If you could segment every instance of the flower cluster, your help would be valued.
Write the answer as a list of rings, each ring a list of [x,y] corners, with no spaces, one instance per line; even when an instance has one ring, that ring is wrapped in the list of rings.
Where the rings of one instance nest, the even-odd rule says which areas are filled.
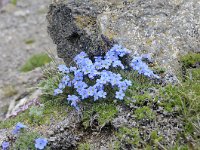
[[[119,45],[115,45],[103,56],[97,56],[93,58],[94,60],[89,59],[88,55],[84,52],[82,52],[73,59],[77,66],[75,67],[68,67],[64,65],[59,65],[58,70],[65,75],[63,77],[59,84],[57,89],[54,90],[54,95],[61,94],[66,87],[72,87],[76,92],[72,95],[68,95],[67,100],[72,104],[70,105],[74,107],[79,111],[78,102],[88,98],[93,98],[95,101],[101,99],[105,99],[108,94],[105,87],[112,87],[112,89],[117,89],[115,92],[115,98],[122,100],[128,87],[132,85],[131,81],[127,80],[123,80],[121,74],[112,72],[114,68],[123,70],[129,67],[129,66],[123,64],[121,60],[126,56],[130,54],[129,50]],[[149,77],[156,77],[153,72],[148,68],[147,64],[142,61],[139,57],[134,57],[130,65],[133,69],[138,71],[139,73]],[[89,79],[89,83],[87,82]]]
[[[133,57],[133,58],[129,66],[123,64],[121,60],[126,56],[130,54],[129,50],[119,45],[115,45],[103,56],[96,56],[93,61],[89,59],[87,54],[84,52],[82,52],[73,59],[77,66],[75,67],[69,67],[69,68],[64,65],[59,65],[58,69],[64,75],[57,89],[54,90],[54,95],[61,94],[66,87],[72,87],[76,92],[72,95],[68,95],[67,100],[72,104],[70,105],[74,107],[78,110],[79,109],[78,104],[79,101],[92,97],[95,101],[99,99],[105,99],[108,94],[104,87],[110,86],[114,89],[118,89],[115,93],[115,98],[122,100],[128,87],[132,85],[131,81],[127,80],[123,80],[121,74],[112,72],[113,68],[121,69],[123,70],[131,66],[135,70],[140,74],[144,75],[148,77],[153,77],[158,78],[158,76],[154,74],[152,70],[150,70],[147,64],[142,60],[145,59],[151,60],[149,55],[144,55],[140,57]],[[85,81],[90,81],[89,84]],[[92,86],[91,83],[95,83]]]
[[[144,62],[143,63],[143,59],[147,59],[147,60],[151,61],[151,59],[149,55],[141,55],[143,56],[134,57],[131,62],[130,65],[133,69],[137,71],[138,73],[148,77],[159,78],[159,76],[157,76],[157,75],[153,73],[153,71],[149,69],[148,65]]]

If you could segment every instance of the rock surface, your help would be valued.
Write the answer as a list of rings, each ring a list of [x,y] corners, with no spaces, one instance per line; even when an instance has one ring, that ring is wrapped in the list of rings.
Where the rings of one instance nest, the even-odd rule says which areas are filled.
[[[49,23],[48,30],[54,42],[57,46],[58,56],[64,59],[67,64],[71,61],[72,56],[83,50],[91,52],[94,54],[99,54],[108,49],[108,48],[114,41],[128,48],[134,52],[143,53],[150,53],[156,59],[157,63],[168,70],[175,71],[178,66],[178,59],[179,55],[182,55],[191,51],[200,52],[199,45],[200,47],[200,2],[197,0],[151,0],[147,1],[139,0],[106,0],[102,1],[96,0],[57,0],[52,6],[51,4],[47,17]]]
[[[10,102],[15,99],[15,97],[33,88],[38,82],[42,75],[42,69],[37,70],[27,73],[22,73],[19,71],[23,64],[34,54],[49,51],[55,53],[55,47],[47,33],[47,29],[46,18],[45,18],[48,7],[52,0],[35,1],[29,0],[17,0],[16,6],[10,3],[6,4],[9,0],[0,0],[0,3],[4,5],[0,10],[0,54],[1,52],[0,59],[0,120],[4,118]],[[30,43],[27,41],[33,41]]]

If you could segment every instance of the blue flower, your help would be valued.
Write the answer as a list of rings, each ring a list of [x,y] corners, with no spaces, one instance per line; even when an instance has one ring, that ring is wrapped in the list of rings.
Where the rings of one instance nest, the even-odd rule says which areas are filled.
[[[35,140],[35,148],[41,150],[43,150],[46,146],[48,142],[45,138],[39,138]]]
[[[77,104],[80,100],[79,97],[78,97],[75,95],[68,95],[68,96],[67,100],[70,101],[71,101],[71,106],[75,107],[78,111],[79,109],[79,108]]]
[[[78,65],[80,69],[89,68],[93,65],[92,61],[88,58],[83,58],[85,59],[81,59],[78,63],[77,61],[77,65]]]
[[[111,65],[112,64],[112,60],[108,59],[105,59],[102,63],[102,67],[106,69],[110,69],[109,68]]]
[[[82,72],[79,70],[74,73],[74,77],[73,82],[75,83],[77,81],[82,81],[83,79],[83,72]]]
[[[70,80],[69,76],[67,75],[66,75],[62,78],[61,82],[66,85],[67,85]]]
[[[58,95],[59,94],[63,93],[63,91],[62,90],[58,88],[59,89],[55,89],[54,92],[54,96]]]
[[[86,66],[83,68],[82,69],[82,70],[84,74],[85,75],[86,75],[90,73],[94,70],[94,66],[90,65],[92,66]]]
[[[92,96],[94,96],[97,91],[96,87],[94,86],[90,86],[87,90],[87,95]]]
[[[2,144],[2,150],[8,150],[10,143],[9,142],[5,142],[5,140]]]
[[[118,87],[119,87],[121,91],[126,91],[127,87],[128,89],[128,84],[127,86],[126,82],[119,82]]]
[[[124,82],[128,85],[126,86],[131,86],[132,84],[133,83],[129,80],[125,79]]]
[[[77,89],[78,94],[80,95],[82,99],[85,99],[89,97],[88,93],[86,89]]]
[[[66,67],[66,65],[59,65],[58,67],[59,71],[61,71],[63,73],[69,73],[69,68]]]
[[[93,86],[99,91],[104,90],[104,84],[103,84],[96,82],[97,83]]]
[[[102,90],[98,92],[97,95],[97,96],[102,98],[106,98],[107,93]]]
[[[154,74],[152,70],[150,70],[147,64],[142,61],[142,58],[145,58],[150,59],[148,55],[144,55],[143,57],[134,57],[133,60],[132,60],[130,65],[134,70],[138,71],[138,73],[146,76],[149,77],[159,78],[158,76]]]
[[[77,55],[74,59],[74,61],[78,63],[82,60],[83,60],[83,58],[87,57],[87,54],[85,52],[81,52],[81,53]]]
[[[60,82],[58,86],[60,90],[63,90],[65,88],[65,84],[61,83]]]
[[[82,88],[83,89],[89,86],[84,82],[80,81],[79,81],[75,83],[74,86],[76,89],[81,89]]]
[[[68,87],[72,87],[72,81],[69,81],[67,85]]]
[[[116,60],[118,61],[114,61],[112,65],[114,67],[118,67],[118,66],[122,68],[123,70],[125,68],[123,64],[122,64],[120,60]]]
[[[76,67],[72,67],[72,66],[69,68],[70,72],[74,72],[78,69]]]
[[[95,62],[102,62],[102,56],[95,56],[94,59],[95,57]]]
[[[118,99],[123,100],[124,96],[125,96],[124,92],[120,90],[121,91],[118,91],[116,92],[116,96],[114,96]]]
[[[19,133],[21,129],[26,128],[27,128],[27,126],[19,122],[18,122],[15,127],[15,129],[11,132],[14,134],[18,134]]]
[[[110,82],[112,86],[114,86],[118,84],[119,82],[120,84],[120,81],[122,78],[120,74],[114,74],[113,72],[112,77],[112,78]]]
[[[88,76],[90,79],[94,79],[96,76],[101,75],[99,74],[101,73],[96,70],[92,70],[88,75]]]

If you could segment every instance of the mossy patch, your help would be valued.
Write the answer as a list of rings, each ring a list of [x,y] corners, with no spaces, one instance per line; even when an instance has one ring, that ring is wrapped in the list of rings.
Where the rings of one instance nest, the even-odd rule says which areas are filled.
[[[44,53],[39,53],[41,54],[36,54],[29,58],[26,62],[21,68],[20,71],[23,72],[27,72],[35,69],[35,68],[44,66],[46,64],[51,62],[52,60],[48,55]]]
[[[36,41],[33,39],[28,39],[26,40],[25,41],[25,42],[27,45],[32,44]]]
[[[151,110],[148,106],[144,106],[144,107],[139,108],[135,110],[134,114],[136,117],[136,119],[141,120],[142,119],[146,119],[153,120],[155,118],[155,114],[152,110],[152,108]]]
[[[94,103],[90,106],[86,108],[86,109],[83,113],[83,124],[86,128],[91,126],[91,124],[95,119],[97,122],[97,126],[101,127],[105,125],[107,123],[111,122],[115,117],[118,111],[117,110],[116,106],[112,103],[101,102],[97,102],[95,103]]]
[[[91,147],[89,143],[82,143],[78,146],[78,150],[91,150]]]
[[[192,143],[192,146],[196,148],[197,147],[199,146],[200,139],[198,135],[200,134],[199,130],[200,128],[199,122],[200,110],[200,85],[199,87],[200,80],[199,76],[200,68],[188,68],[186,71],[187,72],[185,80],[181,84],[175,85],[169,85],[160,89],[161,91],[158,96],[161,102],[160,105],[164,107],[167,111],[173,112],[177,112],[178,114],[181,118],[183,122],[184,126],[184,130],[181,136],[186,137],[191,136],[191,137],[195,142]],[[193,61],[189,62],[187,66],[190,67]],[[188,149],[185,146],[184,148]],[[191,146],[191,143],[187,143],[190,144]]]
[[[92,16],[87,16],[77,15],[75,18],[76,24],[77,22],[78,27],[82,29],[87,27],[88,29],[90,26],[94,26],[96,23],[96,18],[90,17]]]
[[[15,5],[16,7],[17,3],[17,0],[11,0],[11,4]]]
[[[39,114],[36,112],[33,113],[33,109],[37,110],[41,110],[41,108],[34,106],[33,106],[29,109],[24,112],[21,113],[17,116],[13,118],[8,119],[0,122],[0,129],[6,128],[10,128],[14,126],[19,122],[22,122],[28,126],[39,126],[43,124],[45,124],[47,125],[51,123],[51,119],[53,116],[55,120],[59,120],[66,116],[66,106],[62,104],[59,103],[59,102],[56,104],[50,101],[44,104],[44,108],[42,108],[42,110],[41,114]]]
[[[183,64],[183,66],[187,68],[192,67],[193,67],[198,64],[200,64],[200,53],[189,53],[189,54],[182,56],[180,59]]]
[[[141,139],[139,134],[139,130],[137,128],[133,128],[122,127],[118,129],[120,130],[116,133],[116,135],[120,141],[121,144],[126,145],[125,147],[128,146],[130,148],[134,148],[134,146],[139,146],[139,143]]]
[[[16,88],[14,88],[16,87],[12,85],[8,85],[3,87],[4,97],[11,97],[17,94],[18,92]]]
[[[158,131],[155,130],[151,132],[150,136],[152,144],[156,144],[162,140],[163,138],[163,137],[158,135]]]

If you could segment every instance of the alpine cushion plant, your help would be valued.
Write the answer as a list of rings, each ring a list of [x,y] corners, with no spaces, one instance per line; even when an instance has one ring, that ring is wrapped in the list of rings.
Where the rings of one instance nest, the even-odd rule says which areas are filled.
[[[105,99],[109,94],[107,88],[111,86],[115,91],[115,99],[123,100],[126,91],[132,84],[130,80],[123,80],[122,76],[116,70],[123,69],[121,70],[126,70],[131,67],[134,70],[138,71],[138,73],[144,75],[148,77],[158,78],[158,76],[154,74],[152,70],[149,69],[147,64],[142,59],[150,59],[149,55],[144,55],[140,57],[134,57],[129,65],[122,62],[130,53],[129,49],[124,48],[120,45],[115,45],[103,56],[95,56],[94,58],[90,59],[86,53],[82,52],[73,59],[76,64],[75,68],[72,66],[68,68],[66,65],[59,65],[58,70],[64,75],[60,82],[57,89],[54,90],[54,95],[62,94],[66,87],[73,88],[73,95],[68,94],[67,100],[72,106],[79,110],[78,103],[84,99],[93,98],[94,101],[101,99]]]

